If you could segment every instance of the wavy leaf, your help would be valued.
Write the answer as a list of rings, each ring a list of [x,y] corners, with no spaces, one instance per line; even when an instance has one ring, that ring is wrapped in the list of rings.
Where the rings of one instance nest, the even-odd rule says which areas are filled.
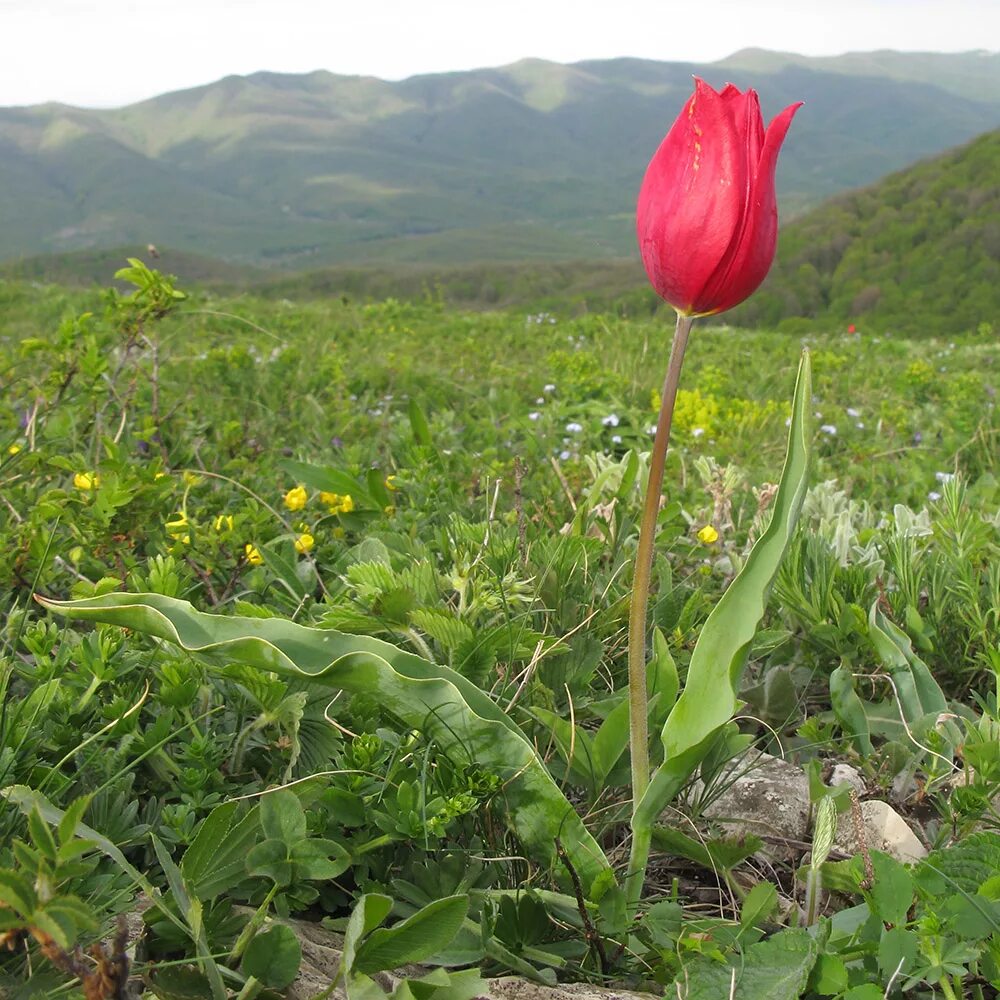
[[[424,734],[453,757],[475,763],[501,776],[509,823],[534,859],[548,863],[561,883],[568,885],[568,877],[558,864],[553,841],[559,837],[586,889],[609,866],[605,856],[520,729],[485,693],[459,674],[377,639],[304,626],[282,619],[257,619],[212,615],[196,611],[188,602],[153,594],[113,594],[66,603],[37,598],[44,607],[69,617],[107,622],[160,638],[193,653],[217,660],[242,662],[280,674],[322,682],[348,691],[373,694],[387,711]]]

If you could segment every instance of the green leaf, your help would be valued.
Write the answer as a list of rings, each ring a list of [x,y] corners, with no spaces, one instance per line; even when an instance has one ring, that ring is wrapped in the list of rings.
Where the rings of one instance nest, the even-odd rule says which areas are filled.
[[[70,803],[58,824],[58,837],[60,844],[65,844],[74,837],[77,826],[81,821],[91,799],[91,795],[84,795]]]
[[[242,960],[242,969],[247,975],[252,976],[268,988],[280,990],[286,988],[295,980],[302,958],[301,946],[293,931],[283,924],[277,924],[254,936],[247,947]]]
[[[658,768],[637,807],[632,826],[649,828],[697,767],[719,733],[736,712],[741,675],[757,629],[765,611],[769,592],[796,526],[806,490],[810,449],[811,371],[808,351],[803,351],[793,401],[787,453],[769,525],[754,546],[743,567],[707,618],[691,658],[684,688],[661,732],[665,762]]]
[[[14,910],[22,917],[28,917],[35,910],[38,901],[30,880],[14,871],[6,869],[0,869],[0,903]]]
[[[454,895],[432,902],[392,928],[380,928],[371,933],[357,952],[355,966],[360,972],[371,973],[391,969],[404,964],[419,962],[430,957],[450,944],[465,920],[469,903],[468,895]]]
[[[211,899],[235,887],[247,877],[247,855],[260,836],[259,807],[255,807],[238,819],[239,803],[232,802],[217,806],[200,825],[197,834],[183,856],[180,867],[185,879],[195,897],[202,900]]]
[[[108,622],[161,638],[188,651],[212,658],[245,663],[267,671],[323,683],[354,693],[369,693],[389,712],[411,727],[422,731],[456,761],[467,760],[495,773],[503,780],[505,817],[533,858],[550,865],[565,888],[571,888],[569,878],[555,857],[554,840],[560,836],[586,892],[600,872],[610,870],[606,857],[521,730],[486,694],[461,675],[377,639],[312,628],[278,618],[263,620],[205,614],[194,610],[188,602],[154,594],[114,594],[75,602],[55,602],[37,598],[48,609],[71,617]]]
[[[627,699],[623,699],[605,718],[591,742],[593,764],[597,786],[603,786],[608,775],[619,761],[628,746],[629,738],[629,704]]]
[[[872,887],[866,895],[873,913],[887,925],[902,925],[906,923],[907,914],[913,901],[913,879],[904,865],[890,856],[879,851],[870,851],[874,872],[874,879]]]
[[[841,664],[831,674],[829,682],[832,709],[844,733],[854,744],[859,753],[866,757],[872,756],[874,750],[870,736],[868,720],[863,702],[856,693],[852,669],[845,664]]]
[[[871,608],[869,616],[869,636],[877,654],[893,679],[895,690],[905,719],[911,725],[930,713],[936,715],[947,711],[947,702],[929,669],[915,653],[908,636],[884,615],[876,602]]]
[[[841,1000],[884,1000],[884,994],[882,988],[871,983],[866,983],[852,988],[842,995]]]
[[[55,863],[58,855],[58,847],[54,836],[49,826],[42,818],[38,810],[34,809],[28,815],[28,831],[32,845],[51,863]]]
[[[798,1000],[805,987],[822,946],[822,941],[804,929],[796,928],[782,931],[748,948],[734,965],[723,964],[700,954],[688,963],[668,995],[675,991],[688,1000]]]
[[[882,930],[877,956],[879,968],[885,980],[901,975],[906,976],[917,961],[919,942],[917,934],[900,926]]]
[[[930,900],[955,891],[976,895],[987,881],[1000,873],[1000,835],[989,830],[968,835],[955,844],[932,852],[915,867],[915,880],[919,889]]]
[[[653,656],[647,668],[647,694],[650,700],[657,695],[659,696],[656,712],[661,718],[657,728],[661,728],[663,723],[676,701],[679,689],[679,678],[675,662],[670,651],[668,643],[661,629],[657,627],[653,629]]]
[[[364,938],[385,920],[392,908],[393,902],[390,896],[374,893],[368,893],[361,896],[355,904],[345,929],[341,967],[341,973],[348,976],[354,975],[357,951]]]
[[[749,892],[743,901],[740,913],[740,924],[743,929],[757,927],[768,920],[776,909],[778,902],[777,890],[774,885],[769,882],[758,882]]]
[[[281,841],[291,847],[307,837],[307,829],[305,813],[297,796],[289,790],[282,789],[262,795],[260,803],[260,816],[261,826],[267,838]]]
[[[411,398],[408,407],[408,414],[412,432],[415,440],[420,445],[428,448],[433,447],[433,441],[425,414],[415,399]]]
[[[271,839],[258,844],[249,852],[246,860],[248,873],[253,876],[270,878],[278,887],[287,887],[293,883],[295,872],[295,867],[289,855],[289,847],[281,840]]]
[[[809,986],[812,991],[822,996],[831,996],[842,993],[848,986],[849,981],[847,968],[843,960],[836,955],[826,954],[820,954],[810,976]]]
[[[659,850],[690,860],[713,872],[728,871],[745,860],[763,847],[763,841],[752,834],[730,839],[718,838],[699,840],[689,837],[674,828],[657,825],[652,830],[652,844]]]
[[[312,838],[291,846],[289,856],[295,867],[295,875],[297,879],[314,880],[326,880],[335,878],[344,872],[350,865],[350,854],[345,848],[333,841],[317,838]]]

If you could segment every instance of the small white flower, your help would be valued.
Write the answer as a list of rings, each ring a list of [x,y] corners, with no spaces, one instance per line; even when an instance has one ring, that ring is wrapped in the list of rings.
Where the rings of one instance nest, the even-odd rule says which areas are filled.
[[[571,456],[571,452],[567,450],[560,451],[559,457],[561,461],[565,461],[569,460]]]
[[[529,420],[536,421],[540,418],[541,414],[537,411],[534,411],[528,414]]]
[[[546,401],[544,397],[540,397],[536,399],[536,405],[544,405]]]
[[[822,413],[819,411],[815,411],[814,416],[814,418],[818,420],[822,418]]]
[[[565,428],[567,432],[574,433],[578,433],[582,431],[584,427],[579,423],[574,421],[567,423]]]
[[[555,391],[556,387],[554,383],[549,383],[544,386],[543,391],[546,393],[551,393]]]
[[[602,419],[602,425],[606,427],[616,427],[620,424],[620,419],[616,413],[612,413]]]
[[[647,433],[651,436],[655,436],[656,430],[656,425],[650,425],[647,429]]]
[[[860,416],[860,411],[857,409],[849,406],[846,410],[846,414],[852,418],[856,418]]]
[[[937,501],[941,499],[941,494],[936,491],[931,491],[926,495],[930,501]]]
[[[856,428],[860,430],[861,430],[865,429],[865,426],[864,422],[858,421],[856,424]]]
[[[702,437],[705,432],[704,428],[697,427],[692,429],[691,433],[693,437],[698,438]]]
[[[954,474],[940,471],[935,473],[935,478],[938,483],[944,484],[949,482],[954,479]]]
[[[611,442],[615,444],[619,444],[623,441],[621,435],[616,434],[611,437]]]
[[[835,426],[830,424],[825,424],[820,427],[821,432],[830,436],[834,436],[837,434],[837,430]]]

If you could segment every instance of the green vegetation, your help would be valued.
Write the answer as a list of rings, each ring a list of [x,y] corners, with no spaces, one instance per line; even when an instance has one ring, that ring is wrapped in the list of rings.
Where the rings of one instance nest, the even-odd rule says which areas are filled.
[[[0,692],[0,943],[0,988],[14,995],[115,995],[128,966],[154,996],[245,1000],[290,987],[302,964],[300,919],[344,933],[342,956],[314,993],[338,983],[352,996],[470,1000],[487,992],[486,974],[613,983],[689,998],[985,997],[1000,986],[1000,744],[997,700],[1000,539],[995,346],[985,331],[911,338],[810,334],[813,394],[801,393],[795,427],[813,426],[810,490],[754,639],[723,635],[723,667],[709,655],[710,615],[742,567],[757,577],[750,545],[795,521],[771,490],[785,453],[800,343],[783,333],[696,324],[678,400],[653,572],[650,721],[652,766],[663,764],[662,728],[678,751],[661,770],[680,792],[652,828],[653,865],[636,913],[626,893],[630,783],[624,703],[628,602],[645,466],[669,331],[661,317],[563,311],[458,312],[431,295],[416,302],[179,294],[171,281],[135,262],[119,276],[131,295],[0,281]],[[810,774],[812,844],[789,842],[761,865],[759,836],[735,837],[705,805],[728,784],[731,762],[752,767],[751,746],[792,756]],[[833,762],[853,763],[869,797],[892,800],[933,853],[908,865],[869,845],[852,857],[832,831],[853,809],[846,793],[823,782]],[[685,686],[710,679],[745,705],[737,719],[708,717]],[[394,987],[378,974],[412,961],[432,967]],[[701,783],[681,772],[694,750]],[[801,476],[807,436],[789,465]]]
[[[733,71],[730,63],[702,66],[621,59],[564,65],[531,60],[496,69],[418,77],[396,83],[320,72],[299,76],[263,73],[233,78],[115,110],[85,110],[59,105],[0,109],[0,260],[75,250],[152,244],[258,266],[302,269],[320,266],[616,258],[632,254],[632,211],[643,168],[690,92],[693,72],[720,86]],[[806,101],[779,167],[782,208],[788,218],[831,196],[974,137],[1000,124],[995,62],[973,53],[950,57],[947,69],[920,56],[885,53],[869,58],[862,77],[815,59],[791,65],[785,57],[739,69],[737,83],[757,88],[768,115],[798,99]]]
[[[827,323],[853,321],[864,332],[893,330],[913,334],[931,330],[946,334],[972,330],[982,324],[987,334],[1000,313],[1000,134],[1000,130],[983,136],[963,148],[889,177],[873,187],[836,199],[783,230],[777,261],[762,291],[733,314],[738,322],[774,324],[785,317],[820,318]],[[787,329],[808,329],[808,325],[787,320]]]

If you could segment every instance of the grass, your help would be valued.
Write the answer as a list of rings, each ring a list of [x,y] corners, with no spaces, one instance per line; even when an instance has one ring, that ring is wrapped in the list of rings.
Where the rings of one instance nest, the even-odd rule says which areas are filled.
[[[180,988],[163,970],[179,966],[200,996],[247,986],[245,903],[265,915],[342,920],[367,892],[389,892],[397,921],[440,897],[465,894],[476,931],[467,964],[530,975],[608,979],[660,989],[704,981],[731,962],[751,968],[784,947],[805,970],[796,996],[821,997],[817,959],[846,991],[877,977],[885,923],[898,923],[915,949],[965,948],[946,980],[953,993],[991,980],[989,931],[976,938],[959,918],[932,926],[931,869],[900,873],[875,852],[878,878],[912,895],[912,908],[891,920],[862,885],[861,858],[824,868],[826,884],[875,917],[867,937],[845,939],[833,896],[826,906],[822,946],[764,901],[770,890],[801,900],[806,889],[792,864],[766,876],[744,853],[718,867],[722,829],[682,798],[701,852],[678,841],[655,864],[641,926],[620,923],[613,892],[595,910],[603,958],[571,898],[547,892],[566,874],[535,863],[505,823],[504,788],[496,770],[460,759],[454,747],[403,724],[372,694],[343,695],[230,658],[208,662],[115,626],[68,626],[33,605],[32,592],[59,598],[142,591],[184,599],[203,611],[292,621],[382,639],[458,671],[509,713],[618,868],[628,799],[627,754],[598,782],[579,755],[613,711],[625,680],[625,629],[643,466],[670,334],[662,317],[545,311],[461,311],[428,296],[423,301],[279,298],[199,292],[177,301],[161,278],[140,275],[138,296],[0,282],[0,494],[0,606],[7,612],[0,648],[0,787],[26,786],[61,810],[85,797],[86,818],[167,900],[147,913],[136,971],[161,995]],[[816,327],[802,336],[698,323],[682,378],[657,546],[651,619],[682,681],[701,625],[760,530],[761,493],[780,471],[792,383],[803,342],[813,352],[815,440],[811,495],[746,668],[745,711],[725,746],[782,747],[818,776],[831,761],[851,761],[874,796],[893,799],[930,845],[946,853],[974,843],[988,870],[997,818],[989,803],[998,776],[994,758],[998,526],[996,348],[987,336],[866,337]],[[0,961],[4,981],[48,992],[81,976],[55,954],[114,932],[115,914],[134,909],[135,879],[112,855],[91,849],[80,862],[46,860],[46,812],[20,790],[0,804],[0,864],[8,886],[36,885],[43,867],[67,913],[47,962],[36,949],[48,902],[4,926],[29,931],[30,966],[21,947]],[[869,614],[874,605],[903,629],[949,701],[951,717],[900,719]],[[197,889],[195,854],[237,818],[247,841],[233,878],[204,891],[204,918],[185,907],[171,864]],[[315,845],[289,869],[275,867],[280,838],[301,824]],[[907,996],[940,987],[941,973],[913,953]],[[973,759],[978,776],[962,795],[948,793],[945,779]],[[696,899],[707,883],[724,899],[728,915],[707,917]],[[857,704],[831,698],[831,678],[847,671]],[[296,793],[256,812],[250,806],[280,783]],[[849,721],[860,704],[870,753]],[[750,895],[769,915],[754,924]]]

